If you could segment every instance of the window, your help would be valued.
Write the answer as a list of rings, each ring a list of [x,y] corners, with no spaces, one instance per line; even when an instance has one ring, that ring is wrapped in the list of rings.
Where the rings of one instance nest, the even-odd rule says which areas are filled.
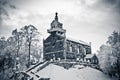
[[[79,55],[79,47],[77,47],[77,52]]]
[[[70,45],[70,52],[72,52],[72,45]]]
[[[70,46],[68,42],[67,45],[67,50],[70,51]]]
[[[75,47],[76,46],[72,45],[72,52],[75,52]]]
[[[86,55],[86,49],[84,47],[83,50],[84,55]]]

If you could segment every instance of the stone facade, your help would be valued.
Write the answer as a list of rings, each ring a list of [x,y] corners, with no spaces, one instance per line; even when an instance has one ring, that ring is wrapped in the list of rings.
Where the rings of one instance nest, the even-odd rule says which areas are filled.
[[[62,59],[69,60],[83,60],[84,58],[87,54],[91,54],[91,45],[85,42],[80,40],[76,40],[69,38],[67,38],[65,32],[66,34],[66,30],[64,29],[63,28],[63,24],[58,21],[58,17],[56,12],[55,18],[52,22],[51,24],[51,28],[47,30],[50,34],[43,42],[44,49],[43,47],[44,55],[44,59],[47,60],[64,60]]]

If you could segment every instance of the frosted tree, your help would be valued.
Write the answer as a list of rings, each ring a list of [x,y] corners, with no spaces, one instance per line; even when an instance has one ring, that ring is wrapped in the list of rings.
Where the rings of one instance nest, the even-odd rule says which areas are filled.
[[[115,32],[114,30],[113,34],[111,34],[108,38],[107,45],[103,45],[101,46],[99,51],[98,52],[98,56],[100,68],[104,71],[103,72],[107,73],[107,74],[116,76],[120,78],[120,33],[119,32]]]
[[[114,31],[112,35],[111,33],[111,37],[110,35],[107,42],[112,48],[112,54],[113,60],[114,62],[112,66],[114,67],[115,71],[114,71],[120,79],[120,33],[115,31]]]
[[[111,47],[109,46],[103,45],[100,47],[100,51],[98,51],[98,56],[100,68],[102,69],[102,71],[108,74],[111,72]]]
[[[28,67],[30,67],[31,61],[30,63],[31,59],[30,61],[31,53],[31,48],[33,51],[32,46],[35,44],[37,47],[37,43],[36,45],[35,42],[39,42],[40,40],[40,34],[37,29],[37,28],[32,25],[27,25],[29,26],[25,26],[21,28],[21,30],[23,37],[26,42],[26,45],[28,45],[28,54],[29,52],[28,61]]]

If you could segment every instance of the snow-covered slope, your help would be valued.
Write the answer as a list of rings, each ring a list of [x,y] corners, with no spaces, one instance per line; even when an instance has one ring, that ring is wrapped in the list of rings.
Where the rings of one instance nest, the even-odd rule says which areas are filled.
[[[40,76],[40,78],[50,78],[50,80],[117,80],[112,78],[111,78],[100,71],[97,70],[89,67],[87,67],[80,69],[76,68],[72,68],[68,69],[68,70],[63,68],[63,67],[52,64],[50,64],[43,69],[35,73],[35,74]]]
[[[103,72],[100,71],[89,67],[85,67],[85,68],[76,71],[76,74],[78,78],[80,78],[81,80],[116,80],[116,79],[111,78],[109,76],[105,75]],[[82,79],[81,78],[82,78]]]

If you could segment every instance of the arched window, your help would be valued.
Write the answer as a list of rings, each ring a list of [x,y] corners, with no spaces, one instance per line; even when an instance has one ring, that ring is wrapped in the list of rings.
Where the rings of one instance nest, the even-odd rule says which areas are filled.
[[[86,50],[81,44],[79,47],[79,53],[86,55]]]
[[[86,55],[86,50],[83,46],[83,54]]]

